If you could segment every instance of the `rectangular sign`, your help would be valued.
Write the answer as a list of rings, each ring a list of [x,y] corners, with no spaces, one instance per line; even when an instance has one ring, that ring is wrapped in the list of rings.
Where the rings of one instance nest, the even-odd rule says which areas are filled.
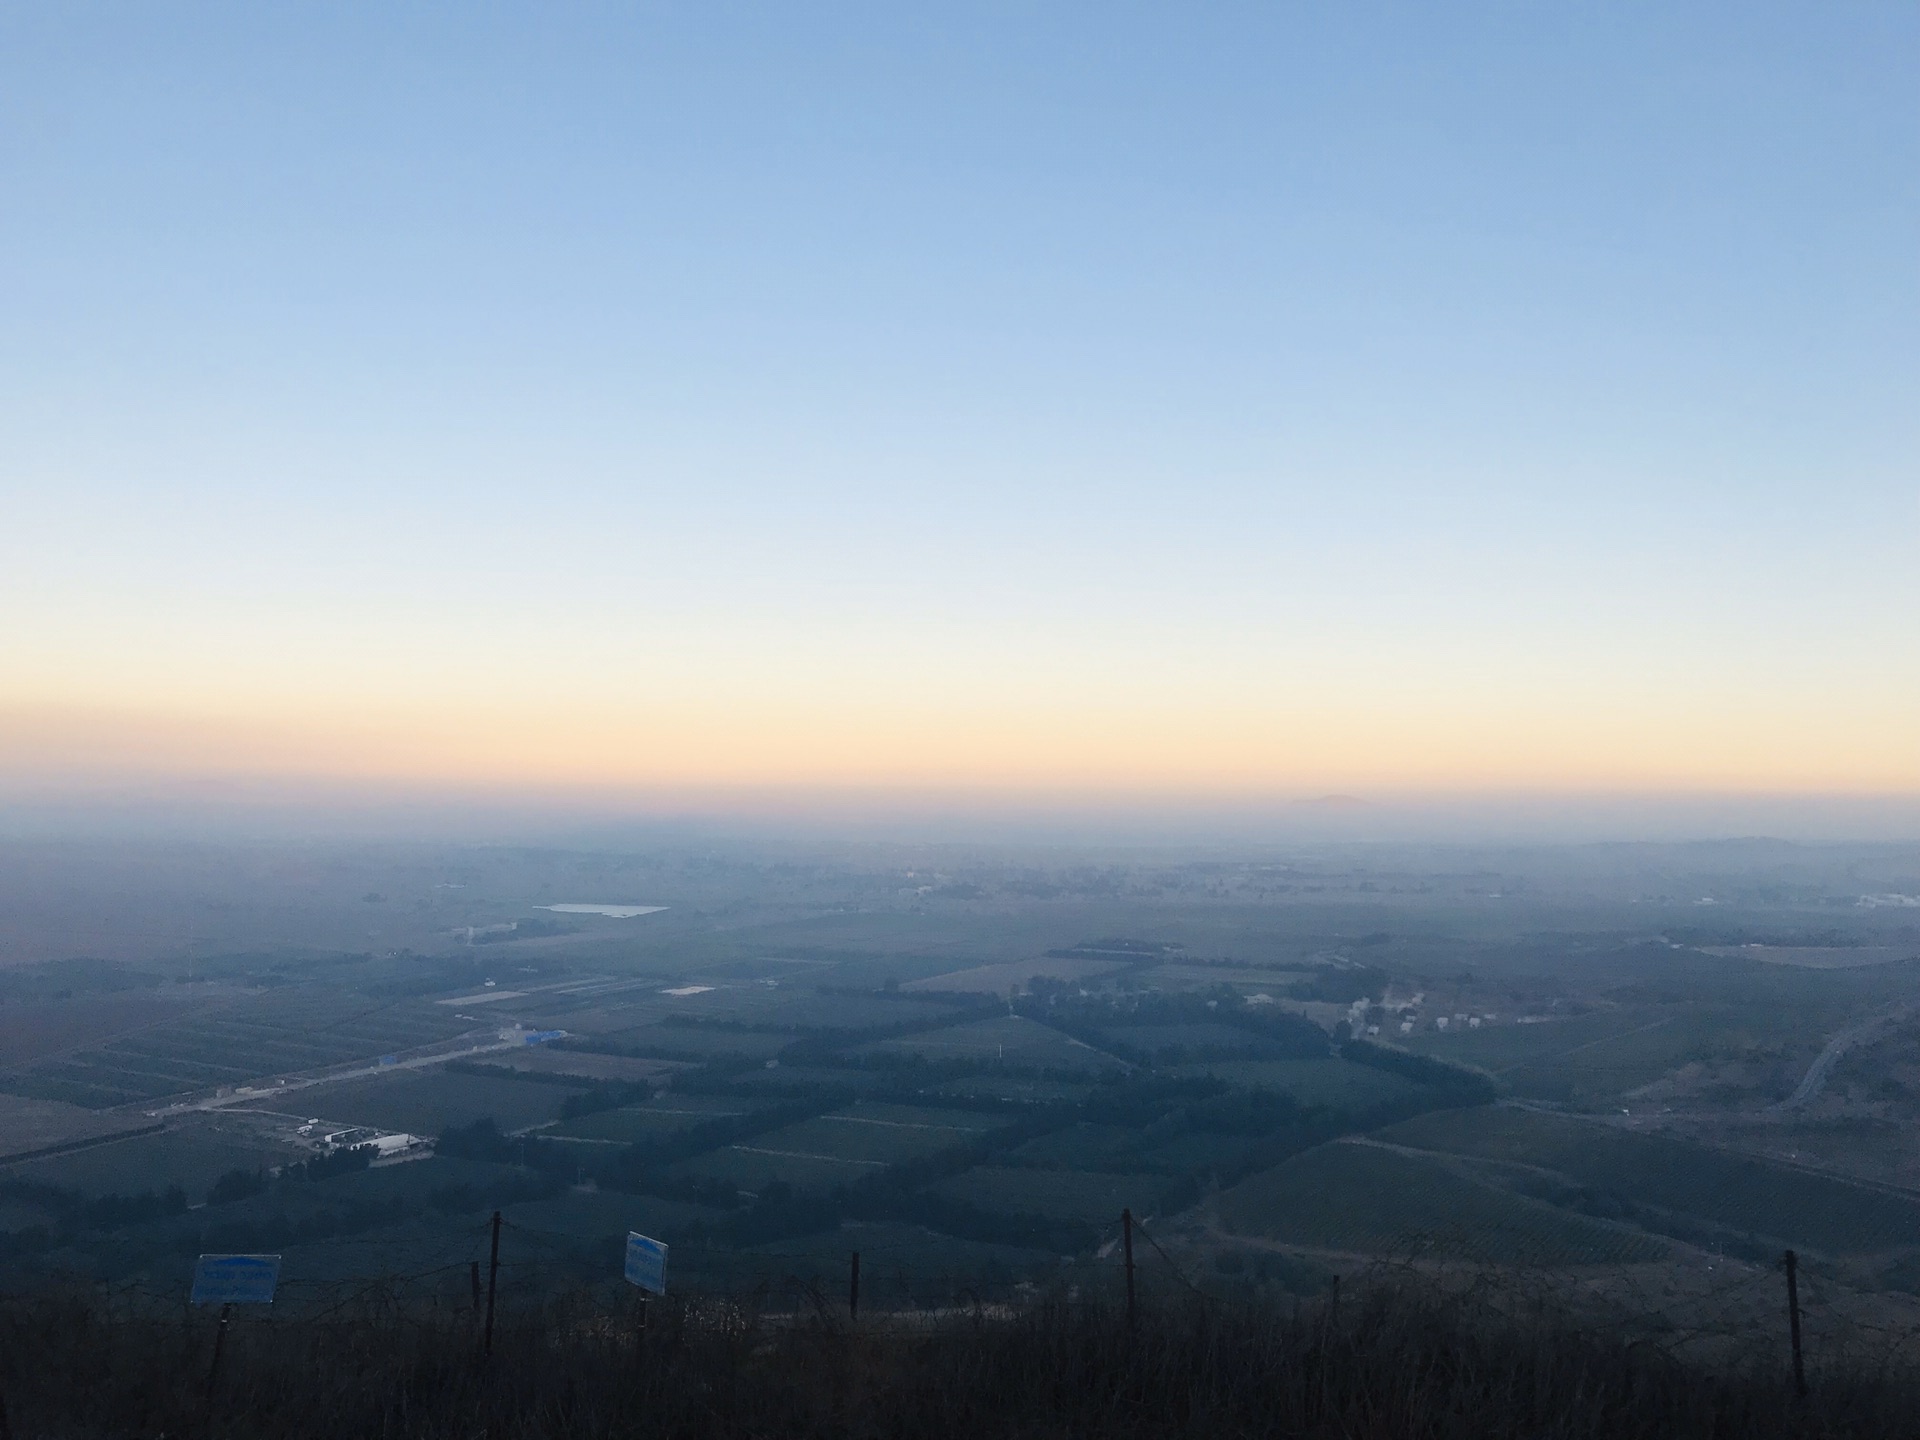
[[[270,1304],[273,1300],[282,1258],[277,1254],[205,1254],[198,1256],[190,1300],[195,1305],[218,1304]]]
[[[668,1245],[630,1231],[628,1236],[625,1254],[624,1276],[627,1281],[645,1290],[662,1295],[666,1293],[665,1275]]]

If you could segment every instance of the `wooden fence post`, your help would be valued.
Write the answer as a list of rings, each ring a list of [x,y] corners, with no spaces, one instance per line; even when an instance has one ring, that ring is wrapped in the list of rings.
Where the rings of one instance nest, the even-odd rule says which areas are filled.
[[[1124,1259],[1126,1283],[1126,1314],[1129,1333],[1133,1332],[1136,1322],[1136,1298],[1135,1267],[1133,1247],[1133,1219],[1129,1208],[1123,1208],[1122,1218]]]
[[[1783,1257],[1787,1286],[1792,1364],[1795,1392],[1798,1397],[1805,1398],[1808,1393],[1804,1370],[1800,1308],[1798,1299],[1797,1256],[1795,1251],[1787,1250]]]
[[[492,1214],[491,1227],[491,1247],[486,1296],[485,1326],[483,1348],[485,1354],[490,1356],[492,1349],[500,1240],[502,1221],[501,1213],[497,1210]]]
[[[206,1391],[208,1398],[212,1396],[224,1347],[224,1343],[230,1322],[231,1304],[223,1304],[221,1310],[217,1326],[213,1351],[206,1384]]]
[[[857,1320],[860,1295],[860,1251],[851,1252],[850,1272],[849,1305],[850,1319]]]

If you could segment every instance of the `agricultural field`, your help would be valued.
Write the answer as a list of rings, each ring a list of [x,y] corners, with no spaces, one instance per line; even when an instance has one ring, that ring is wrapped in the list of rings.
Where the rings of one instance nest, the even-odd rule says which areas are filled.
[[[1656,1081],[1699,1053],[1706,1038],[1727,1029],[1724,1019],[1693,1006],[1626,1007],[1532,1024],[1495,1024],[1475,1030],[1418,1033],[1394,1039],[1410,1049],[1490,1071],[1517,1095],[1590,1107],[1610,1104],[1616,1097]]]
[[[765,1064],[729,1077],[725,1083],[727,1092],[763,1096],[768,1098],[865,1094],[891,1089],[894,1079],[885,1070],[823,1066],[792,1065],[782,1062],[775,1064]]]
[[[1360,1114],[1380,1105],[1404,1101],[1420,1093],[1421,1087],[1397,1075],[1334,1057],[1325,1058],[1211,1062],[1178,1067],[1176,1074],[1210,1075],[1238,1088],[1268,1090],[1289,1095],[1303,1105],[1320,1106],[1347,1114]]]
[[[562,1102],[575,1090],[555,1083],[467,1074],[431,1068],[375,1076],[308,1089],[291,1098],[310,1114],[328,1121],[433,1136],[449,1127],[464,1126],[489,1117],[506,1133],[557,1120]]]
[[[1117,1226],[1122,1208],[1131,1208],[1137,1216],[1151,1216],[1168,1183],[1165,1175],[1148,1173],[1115,1173],[980,1166],[928,1187],[937,1195],[1001,1214],[1027,1214]]]
[[[895,1164],[915,1160],[983,1137],[999,1127],[993,1117],[968,1112],[859,1101],[849,1107],[802,1122],[764,1138],[767,1146],[799,1150],[815,1150],[841,1157]]]
[[[1669,1249],[1663,1242],[1627,1228],[1611,1226],[1461,1176],[1449,1167],[1378,1145],[1341,1141],[1317,1147],[1226,1190],[1219,1198],[1220,1222],[1229,1233],[1330,1251],[1382,1256],[1442,1256],[1490,1263],[1541,1266],[1620,1264],[1660,1259]]]
[[[992,1118],[968,1113],[861,1101],[834,1112],[798,1122],[689,1160],[676,1167],[679,1173],[723,1180],[750,1192],[775,1179],[802,1189],[827,1190],[862,1179],[887,1167],[922,1158],[980,1138],[996,1128]]]
[[[94,1047],[121,1035],[140,1032],[208,1010],[232,997],[209,996],[202,987],[155,987],[45,999],[8,999],[0,1002],[0,1054],[10,1066],[69,1051]]]
[[[95,1108],[149,1101],[184,1093],[236,1086],[267,1076],[303,1073],[441,1042],[465,1032],[470,1026],[447,1011],[416,1001],[376,1002],[340,992],[304,989],[274,992],[201,1015],[122,1036],[97,1047],[47,1059],[7,1073],[0,1082],[15,1093],[67,1101]]]
[[[58,1218],[48,1210],[26,1201],[11,1199],[0,1199],[0,1233],[12,1233],[38,1227],[51,1227]],[[0,1178],[4,1178],[4,1172],[0,1172]]]
[[[1040,1136],[1022,1144],[1001,1157],[999,1163],[1023,1168],[1128,1172],[1144,1168],[1136,1162],[1142,1138],[1138,1130],[1120,1126],[1079,1123]]]
[[[1260,1143],[1259,1137],[1233,1136],[1187,1130],[1171,1134],[1083,1122],[1042,1135],[996,1157],[996,1164],[1007,1167],[1128,1174],[1155,1172],[1170,1176],[1211,1173],[1234,1166]]]
[[[1172,963],[1155,966],[1138,975],[1138,984],[1170,991],[1205,990],[1223,984],[1248,993],[1284,994],[1288,987],[1310,977],[1316,967],[1302,963],[1298,968],[1253,967],[1201,965]]]
[[[901,986],[902,990],[1005,996],[1027,988],[1036,977],[1064,981],[1092,982],[1125,968],[1123,962],[1051,957],[968,968],[912,981]]]
[[[63,1154],[16,1163],[2,1172],[6,1177],[72,1189],[90,1197],[182,1187],[193,1204],[203,1200],[214,1179],[230,1169],[277,1165],[299,1157],[303,1153],[276,1143],[251,1128],[212,1117],[195,1116],[159,1132],[106,1143]]]
[[[750,1195],[777,1181],[802,1191],[828,1192],[885,1171],[885,1162],[842,1157],[822,1152],[798,1152],[772,1148],[765,1142],[769,1137],[757,1137],[752,1141],[724,1147],[672,1166],[669,1173],[681,1177],[722,1182]]]
[[[885,995],[867,995],[794,989],[771,990],[757,987],[749,996],[751,1003],[729,1008],[726,1019],[796,1031],[875,1031],[894,1027],[935,1024],[966,1007]]]
[[[75,1105],[0,1094],[0,1160],[57,1146],[77,1143],[154,1123],[145,1118],[107,1115]]]
[[[128,1194],[179,1180],[197,1198],[218,1174],[303,1156],[291,1137],[306,1117],[432,1136],[482,1118],[535,1138],[504,1150],[469,1135],[439,1154],[352,1174],[284,1174],[267,1191],[171,1216],[36,1203],[24,1186],[0,1211],[8,1278],[179,1267],[202,1240],[287,1250],[290,1282],[312,1296],[339,1278],[453,1267],[445,1300],[459,1304],[491,1210],[506,1211],[509,1283],[607,1277],[625,1228],[674,1244],[676,1275],[747,1286],[813,1274],[839,1285],[850,1249],[864,1251],[870,1288],[891,1265],[918,1297],[952,1304],[955,1287],[928,1274],[1085,1278],[1112,1269],[1081,1249],[1113,1235],[1118,1212],[1185,1212],[1180,1232],[1204,1234],[1218,1211],[1264,1264],[1296,1246],[1333,1269],[1426,1245],[1437,1255],[1570,1265],[1796,1249],[1880,1284],[1920,1268],[1920,1200],[1772,1162],[1790,1152],[1911,1182],[1920,1167],[1920,1044],[1857,1043],[1806,1106],[1773,1112],[1830,1038],[1873,1023],[1912,993],[1920,965],[1854,963],[1920,949],[1920,910],[1862,907],[1863,894],[1920,894],[1920,850],[1684,846],[1482,850],[1273,844],[1250,856],[835,842],[635,839],[620,853],[502,846],[400,847],[383,857],[292,846],[269,873],[243,848],[171,900],[180,948],[143,951],[131,920],[120,927],[117,957],[0,969],[0,1154],[174,1117],[171,1131],[4,1165],[5,1175]],[[569,1032],[560,1044],[488,1052],[439,1070],[395,1067],[275,1093],[240,1088],[488,1038],[515,1021]],[[1423,1065],[1422,1056],[1468,1063],[1551,1115],[1496,1108],[1426,1116],[1362,1138],[1386,1116],[1479,1098],[1483,1086]],[[546,905],[600,900],[671,905],[637,920],[560,916],[572,934],[508,933]],[[1396,1056],[1338,1059],[1337,1027],[1363,992]],[[560,1120],[570,1097],[632,1084],[663,1088],[651,1101]],[[0,914],[5,931],[44,888],[15,886]],[[693,1155],[686,1133],[709,1125],[733,1141]],[[81,1228],[36,1238],[43,1207]],[[175,1107],[192,1096],[232,1108],[190,1116]],[[256,937],[210,943],[245,914]],[[1582,1122],[1575,1106],[1642,1128]],[[993,1163],[956,1173],[976,1144]],[[266,923],[264,893],[293,898]],[[95,933],[92,900],[69,933]]]
[[[520,1202],[505,1208],[502,1216],[515,1226],[526,1231],[586,1239],[622,1239],[630,1230],[654,1237],[673,1234],[694,1223],[712,1220],[723,1213],[700,1206],[647,1196],[575,1189],[555,1198]]]
[[[762,1028],[787,1035],[810,1031],[872,1030],[939,1020],[945,1007],[931,1001],[876,994],[822,992],[813,985],[799,986],[767,982],[706,985],[690,980],[687,984],[666,987],[642,1002],[653,1016],[663,1020],[673,1018]]]
[[[541,1045],[483,1056],[481,1063],[535,1075],[563,1076],[587,1083],[662,1080],[686,1068],[686,1063],[645,1058],[612,1055]]]
[[[948,1302],[950,1288],[980,1274],[1025,1275],[1057,1267],[1059,1258],[1049,1251],[963,1239],[904,1222],[849,1224],[840,1230],[749,1247],[740,1252],[739,1260],[763,1277],[774,1279],[789,1276],[832,1283],[836,1292],[846,1283],[851,1251],[861,1255],[863,1304],[877,1308]]]
[[[1596,1122],[1502,1106],[1426,1115],[1380,1132],[1381,1138],[1401,1145],[1555,1171],[1580,1184],[1736,1231],[1832,1254],[1869,1253],[1920,1244],[1920,1200],[1666,1136],[1633,1132]]]
[[[699,1062],[728,1058],[764,1061],[773,1058],[794,1041],[794,1035],[703,1026],[653,1024],[601,1033],[593,1037],[593,1043],[606,1046],[610,1051],[648,1057]]]
[[[643,1104],[604,1111],[565,1121],[542,1133],[548,1137],[615,1143],[631,1143],[662,1138],[714,1120],[745,1115],[753,1108],[750,1101],[735,1098],[671,1093]]]
[[[981,1074],[939,1083],[926,1092],[930,1096],[945,1096],[960,1099],[992,1099],[1034,1105],[1072,1103],[1084,1100],[1095,1088],[1095,1082],[1054,1079],[1043,1079],[1001,1074]]]
[[[862,1053],[919,1055],[931,1060],[976,1060],[1022,1069],[1073,1071],[1095,1071],[1126,1068],[1125,1063],[1047,1026],[1021,1016],[1004,1016],[874,1043],[864,1048]]]
[[[1227,1024],[1157,1024],[1113,1026],[1103,1032],[1112,1044],[1145,1054],[1157,1063],[1178,1064],[1192,1061],[1273,1058],[1287,1054],[1286,1047],[1266,1036]]]
[[[1140,1146],[1133,1155],[1136,1168],[1156,1170],[1169,1175],[1210,1175],[1222,1171],[1239,1169],[1260,1142],[1248,1137],[1189,1132],[1150,1146]]]

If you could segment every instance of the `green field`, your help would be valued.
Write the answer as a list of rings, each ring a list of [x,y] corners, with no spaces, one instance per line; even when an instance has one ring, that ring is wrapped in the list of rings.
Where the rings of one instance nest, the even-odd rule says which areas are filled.
[[[871,1030],[938,1020],[944,1008],[932,1003],[882,995],[850,993],[821,993],[812,986],[758,984],[717,987],[701,994],[672,998],[669,1014],[761,1026],[782,1032],[856,1030]]]
[[[595,1037],[598,1042],[638,1055],[701,1061],[730,1057],[763,1061],[774,1057],[796,1038],[790,1035],[689,1025],[655,1024],[606,1032]]]
[[[1094,1082],[1044,1079],[994,1074],[983,1074],[945,1082],[923,1093],[958,1098],[1000,1099],[1030,1104],[1051,1104],[1077,1102],[1086,1098],[1095,1089]]]
[[[44,1148],[83,1141],[155,1123],[144,1115],[104,1115],[77,1105],[0,1094],[0,1156],[27,1153]]]
[[[1554,1170],[1584,1185],[1738,1230],[1829,1253],[1872,1252],[1920,1243],[1920,1201],[1669,1137],[1630,1132],[1596,1122],[1508,1107],[1484,1107],[1420,1117],[1380,1132],[1381,1137],[1403,1145]]]
[[[1287,1094],[1305,1105],[1318,1105],[1346,1113],[1360,1113],[1380,1105],[1407,1099],[1420,1093],[1421,1087],[1399,1076],[1375,1068],[1332,1057],[1308,1059],[1262,1060],[1233,1060],[1179,1067],[1176,1074],[1211,1075],[1240,1088],[1270,1090]]]
[[[859,1101],[836,1112],[808,1119],[683,1162],[677,1172],[722,1180],[753,1191],[771,1180],[779,1180],[803,1189],[830,1189],[876,1174],[888,1166],[918,1159],[978,1138],[994,1128],[993,1118],[960,1112]]]
[[[913,1160],[980,1138],[999,1127],[993,1117],[958,1111],[860,1101],[851,1106],[785,1128],[757,1142],[775,1148],[829,1154],[837,1158],[878,1161],[891,1165]]]
[[[1703,1006],[1632,1006],[1532,1024],[1504,1023],[1444,1033],[1428,1031],[1391,1039],[1407,1048],[1492,1072],[1517,1096],[1581,1105],[1599,1105],[1656,1080],[1699,1054],[1704,1047],[1728,1032],[1727,1018]]]
[[[18,1093],[98,1107],[132,1103],[193,1091],[235,1086],[266,1076],[306,1072],[409,1049],[450,1038],[470,1028],[444,1008],[418,1001],[374,1002],[351,994],[296,989],[276,992],[189,1019],[124,1036],[99,1047],[39,1062],[8,1073],[5,1086]]]
[[[1284,1047],[1266,1036],[1225,1024],[1191,1023],[1111,1026],[1104,1033],[1111,1042],[1171,1063],[1177,1063],[1189,1057],[1197,1059],[1262,1059],[1286,1054]]]
[[[866,1053],[915,1054],[931,1060],[961,1059],[990,1062],[1016,1068],[1073,1071],[1093,1071],[1125,1068],[1122,1062],[1035,1021],[1019,1016],[1006,1016],[880,1042],[866,1047]]]
[[[433,1136],[450,1126],[462,1126],[491,1117],[501,1130],[510,1132],[557,1119],[562,1102],[577,1091],[555,1083],[466,1074],[436,1069],[402,1071],[308,1089],[290,1098],[290,1103],[327,1120]]]
[[[807,1191],[828,1191],[880,1173],[887,1167],[881,1162],[838,1157],[820,1152],[787,1152],[760,1142],[767,1137],[756,1137],[755,1141],[724,1147],[672,1166],[672,1174],[724,1182],[751,1194],[776,1181]]]
[[[1058,1258],[1049,1251],[966,1240],[903,1223],[867,1223],[747,1248],[736,1258],[747,1271],[775,1279],[791,1275],[828,1282],[837,1294],[847,1282],[850,1251],[861,1254],[863,1304],[876,1308],[949,1302],[953,1286],[976,1276],[1029,1274],[1057,1266]]]
[[[507,1207],[502,1214],[510,1223],[531,1231],[589,1239],[624,1237],[630,1230],[672,1243],[675,1233],[693,1223],[713,1220],[720,1212],[703,1207],[652,1197],[618,1193],[575,1190],[554,1199],[521,1202]]]
[[[1659,1241],[1623,1228],[1616,1228],[1459,1176],[1444,1165],[1376,1145],[1337,1142],[1312,1149],[1225,1191],[1220,1198],[1221,1221],[1231,1232],[1342,1252],[1382,1255],[1436,1254],[1490,1263],[1540,1265],[1623,1263],[1659,1259],[1668,1248]]]
[[[1142,1169],[1136,1154],[1143,1138],[1138,1130],[1118,1126],[1078,1123],[1040,1136],[1022,1144],[1002,1158],[1002,1164],[1024,1168],[1129,1172]]]
[[[799,1066],[782,1063],[774,1066],[751,1069],[728,1078],[725,1084],[726,1091],[761,1094],[769,1097],[803,1095],[829,1096],[835,1093],[863,1093],[890,1088],[894,1079],[884,1070],[819,1066]]]
[[[599,1112],[566,1122],[542,1133],[551,1137],[630,1143],[661,1138],[713,1120],[746,1114],[753,1107],[749,1101],[729,1098],[671,1093],[644,1104]]]
[[[1167,1141],[1135,1152],[1136,1168],[1160,1170],[1170,1175],[1185,1174],[1206,1174],[1237,1168],[1259,1142],[1247,1137],[1190,1132]]]
[[[182,1187],[193,1204],[203,1200],[214,1180],[229,1169],[276,1165],[298,1157],[299,1152],[258,1139],[249,1134],[193,1120],[166,1131],[103,1144],[65,1154],[11,1165],[4,1173],[10,1177],[74,1189],[90,1196]]]
[[[1138,1215],[1149,1216],[1168,1180],[1161,1174],[1120,1174],[1059,1170],[1020,1169],[982,1166],[930,1186],[933,1193],[1004,1214],[1031,1214],[1054,1218],[1118,1224],[1121,1209],[1130,1207]]]

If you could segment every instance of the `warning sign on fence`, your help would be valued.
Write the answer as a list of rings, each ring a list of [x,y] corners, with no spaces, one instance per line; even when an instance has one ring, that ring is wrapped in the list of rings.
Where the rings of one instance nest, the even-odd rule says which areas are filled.
[[[273,1300],[282,1258],[277,1254],[202,1254],[197,1258],[190,1303],[197,1305],[222,1304],[270,1304]]]
[[[665,1273],[668,1248],[666,1244],[630,1231],[628,1236],[625,1254],[624,1275],[627,1281],[645,1290],[662,1295],[666,1294]]]

